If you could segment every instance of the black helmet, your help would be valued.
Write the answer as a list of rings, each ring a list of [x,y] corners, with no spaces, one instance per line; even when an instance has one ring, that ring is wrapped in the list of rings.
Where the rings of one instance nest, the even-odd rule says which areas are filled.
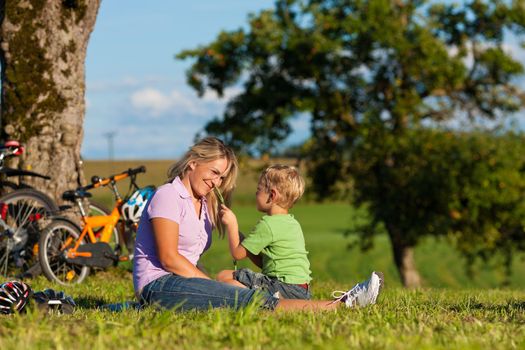
[[[17,281],[10,281],[4,283],[0,285],[0,314],[10,314],[15,312],[19,312],[23,311],[28,302],[30,297],[32,293],[30,286],[23,282]]]
[[[41,309],[48,312],[52,312],[54,311],[58,313],[69,314],[73,313],[74,309],[76,305],[72,297],[67,295],[62,291],[56,291],[52,289],[45,289],[45,290],[34,293],[33,298],[35,301],[37,306]]]

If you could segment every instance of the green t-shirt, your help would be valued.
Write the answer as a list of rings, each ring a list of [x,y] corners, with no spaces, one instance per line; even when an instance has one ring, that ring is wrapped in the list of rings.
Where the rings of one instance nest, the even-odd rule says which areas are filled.
[[[301,284],[311,282],[311,276],[310,265],[307,255],[303,233],[300,225],[296,219],[290,214],[283,215],[263,216],[253,229],[249,235],[243,240],[242,245],[250,252],[255,255],[262,254],[262,273],[270,277],[274,277],[283,282],[291,284]]]

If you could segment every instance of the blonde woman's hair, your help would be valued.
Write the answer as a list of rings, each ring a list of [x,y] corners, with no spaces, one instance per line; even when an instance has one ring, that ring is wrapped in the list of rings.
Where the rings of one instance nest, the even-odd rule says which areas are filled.
[[[280,194],[279,201],[275,203],[286,209],[290,209],[303,194],[305,187],[305,183],[297,168],[292,166],[277,164],[265,169],[262,173],[259,180],[259,184],[265,188],[267,192],[270,192],[271,188],[275,188]]]
[[[182,158],[171,166],[168,171],[168,181],[171,182],[177,177],[183,178],[190,169],[190,163],[195,162],[199,164],[213,161],[219,159],[227,159],[228,165],[224,177],[221,184],[218,189],[220,190],[227,206],[230,206],[231,202],[232,193],[235,187],[238,170],[238,165],[236,157],[232,149],[223,143],[220,139],[213,137],[207,137],[192,145]],[[220,235],[224,237],[224,228],[218,217],[219,201],[214,191],[211,191],[206,197],[211,218],[212,223],[218,230]]]

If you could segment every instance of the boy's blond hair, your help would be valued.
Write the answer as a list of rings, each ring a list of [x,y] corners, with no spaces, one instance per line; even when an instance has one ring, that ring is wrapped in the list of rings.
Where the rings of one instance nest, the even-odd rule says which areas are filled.
[[[265,188],[267,192],[270,192],[271,188],[275,188],[280,194],[279,201],[275,203],[286,209],[290,209],[301,196],[303,195],[305,187],[305,183],[297,168],[293,166],[279,164],[275,164],[265,169],[262,173],[259,180],[259,184]]]

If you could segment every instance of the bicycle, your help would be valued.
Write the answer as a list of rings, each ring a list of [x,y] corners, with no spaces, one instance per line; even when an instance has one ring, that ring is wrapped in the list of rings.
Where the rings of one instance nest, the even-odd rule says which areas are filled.
[[[17,141],[12,140],[4,143],[0,148],[0,175],[10,178],[11,177],[18,177],[18,183],[2,179],[0,182],[0,188],[4,189],[15,190],[29,188],[33,188],[27,184],[22,181],[22,177],[27,176],[35,178],[39,178],[47,180],[52,179],[48,176],[44,175],[34,172],[26,170],[10,168],[11,167],[4,166],[5,160],[10,157],[18,156],[22,155],[24,151],[24,147]]]
[[[21,182],[17,184],[9,181],[1,181],[0,186],[14,190],[0,197],[0,275],[5,277],[10,276],[19,276],[31,267],[35,266],[38,253],[38,243],[40,232],[50,214],[59,210],[55,202],[48,196],[42,192],[36,190]],[[25,149],[16,141],[8,141],[0,149],[0,173],[10,176],[32,176],[49,179],[49,177],[28,171],[9,168],[3,166],[6,158],[21,155]]]
[[[104,269],[116,264],[120,261],[128,261],[133,258],[134,240],[138,226],[138,220],[137,213],[141,211],[154,190],[153,185],[141,189],[136,183],[136,176],[147,170],[142,166],[102,179],[95,175],[92,179],[92,184],[84,187],[80,187],[73,191],[66,191],[62,197],[66,200],[75,202],[80,210],[82,222],[82,228],[72,221],[64,217],[55,217],[44,230],[39,241],[39,259],[43,273],[49,280],[62,284],[81,283],[89,274],[91,268],[99,268]],[[110,214],[93,216],[86,214],[83,203],[83,199],[91,197],[89,190],[103,186],[108,186],[114,194],[115,204]],[[123,199],[119,193],[116,182],[130,177],[130,187],[127,194]],[[136,198],[140,195],[143,200],[137,207],[129,207],[133,212],[127,212],[123,209],[128,203],[130,199]],[[109,244],[116,228],[118,233],[114,246]],[[123,254],[121,243],[125,244],[128,254]]]

